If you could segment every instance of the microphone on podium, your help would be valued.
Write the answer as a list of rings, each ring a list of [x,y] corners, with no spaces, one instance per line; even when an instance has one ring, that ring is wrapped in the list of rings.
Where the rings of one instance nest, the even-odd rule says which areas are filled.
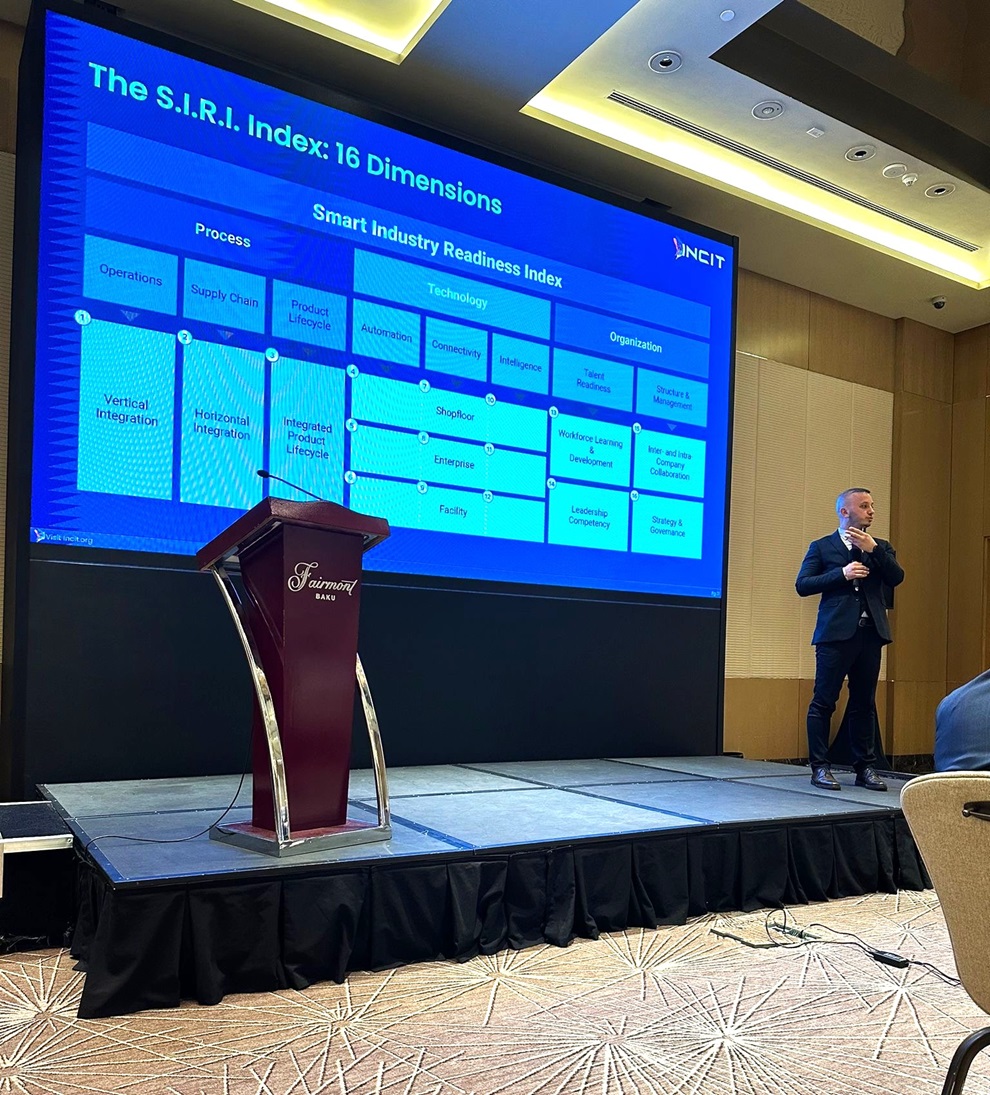
[[[266,469],[258,469],[256,473],[261,479],[270,479],[275,480],[284,484],[295,490],[300,492],[318,501],[325,502],[327,500],[279,476],[275,475]]]

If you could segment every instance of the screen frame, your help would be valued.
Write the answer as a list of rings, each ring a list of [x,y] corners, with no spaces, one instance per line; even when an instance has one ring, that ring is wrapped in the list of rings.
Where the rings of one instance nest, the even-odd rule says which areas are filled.
[[[41,175],[47,15],[52,12],[186,57],[424,140],[633,213],[670,228],[694,232],[731,249],[731,314],[729,321],[721,596],[714,598],[539,585],[373,571],[364,573],[365,585],[526,598],[580,600],[678,607],[719,612],[718,743],[721,751],[734,402],[739,250],[738,238],[669,213],[650,198],[640,201],[538,162],[507,147],[485,144],[357,98],[352,93],[288,73],[276,66],[228,54],[69,0],[33,0],[25,36],[19,72],[7,487],[3,662],[3,723],[8,729],[25,703],[28,632],[29,567],[33,561],[163,570],[195,570],[194,558],[165,553],[30,543],[41,196]],[[0,779],[8,785],[23,753],[23,741],[17,735],[0,757]]]
[[[693,232],[731,249],[731,302],[727,374],[726,460],[722,544],[721,598],[509,582],[499,579],[460,578],[369,570],[369,581],[454,589],[502,590],[527,595],[631,600],[637,603],[676,600],[701,603],[724,599],[727,570],[728,524],[731,469],[736,307],[738,280],[738,239],[661,211],[651,202],[639,202],[512,155],[509,151],[479,144],[387,111],[332,88],[223,54],[88,8],[82,13],[68,0],[34,0],[25,40],[25,58],[32,51],[31,75],[26,82],[23,63],[21,84],[31,83],[33,95],[22,85],[19,104],[31,103],[32,109],[18,112],[18,166],[26,153],[33,159],[32,185],[22,185],[19,166],[15,222],[26,231],[33,226],[30,251],[34,260],[32,270],[17,269],[17,282],[37,286],[40,207],[38,187],[41,169],[44,86],[45,19],[48,12],[57,13],[218,68],[440,146],[649,219],[665,227]],[[30,545],[32,557],[129,565],[174,565],[186,570],[185,556],[165,552],[107,548],[73,548],[67,545]],[[18,475],[31,476],[33,459],[34,408],[33,401],[36,353],[36,310],[31,308],[30,346],[19,331],[11,366],[30,365],[30,380],[20,388],[33,392],[24,432],[18,431]],[[16,537],[30,536],[30,497],[18,529],[8,530]],[[33,206],[25,211],[27,193],[29,189]],[[24,251],[19,238],[15,249],[20,256]]]

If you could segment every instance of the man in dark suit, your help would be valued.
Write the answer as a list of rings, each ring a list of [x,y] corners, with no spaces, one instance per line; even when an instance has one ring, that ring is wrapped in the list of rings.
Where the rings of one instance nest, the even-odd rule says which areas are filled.
[[[874,504],[868,488],[855,487],[844,491],[836,500],[839,530],[810,544],[795,582],[799,596],[821,595],[813,643],[816,649],[816,671],[814,695],[809,708],[807,722],[811,783],[820,788],[839,791],[840,785],[832,775],[827,758],[831,719],[844,679],[848,678],[849,699],[847,713],[857,786],[883,791],[887,786],[874,770],[875,696],[883,646],[892,641],[886,610],[889,591],[903,580],[904,573],[889,542],[871,536],[868,530],[874,519]]]

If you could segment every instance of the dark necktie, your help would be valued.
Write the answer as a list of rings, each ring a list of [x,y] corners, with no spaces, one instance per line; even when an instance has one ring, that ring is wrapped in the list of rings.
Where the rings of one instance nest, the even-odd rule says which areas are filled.
[[[859,562],[863,562],[863,551],[858,547],[853,544],[850,548],[850,556],[852,561]],[[855,578],[853,582],[853,587],[857,597],[861,597],[860,580]],[[867,616],[867,612],[865,606],[861,606],[861,616]]]

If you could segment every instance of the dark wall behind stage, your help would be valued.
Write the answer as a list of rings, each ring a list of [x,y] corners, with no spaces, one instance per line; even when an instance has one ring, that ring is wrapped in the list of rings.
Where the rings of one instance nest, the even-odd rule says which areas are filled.
[[[389,765],[644,755],[712,754],[721,746],[721,604],[699,607],[616,603],[365,585],[362,594],[360,649],[373,693]],[[216,774],[246,769],[253,691],[239,642],[211,576],[190,571],[33,560],[29,563],[30,593],[27,616],[28,675],[4,744],[9,796],[30,796],[37,783]],[[354,766],[370,765],[366,736],[356,701]]]

